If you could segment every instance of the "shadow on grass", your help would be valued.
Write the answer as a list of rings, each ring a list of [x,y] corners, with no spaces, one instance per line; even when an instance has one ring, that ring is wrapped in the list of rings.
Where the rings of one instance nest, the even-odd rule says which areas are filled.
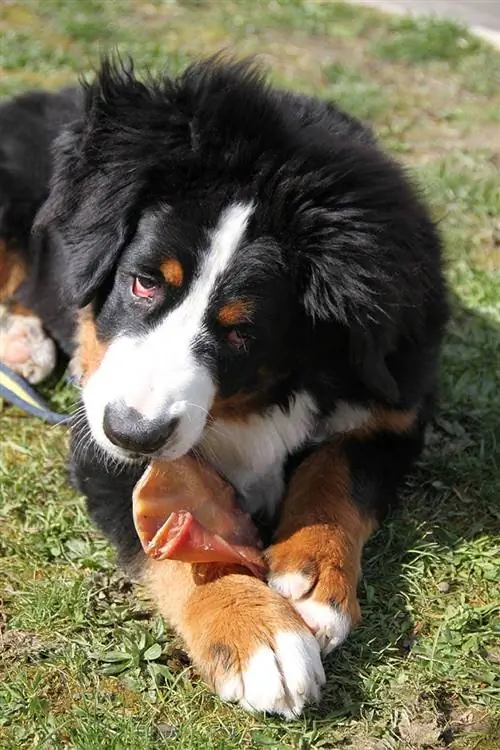
[[[430,695],[444,725],[452,718],[458,697],[464,701],[476,695],[480,686],[486,701],[489,689],[494,692],[495,668],[488,660],[488,649],[493,643],[491,619],[500,606],[494,604],[493,588],[498,575],[493,548],[500,532],[500,473],[494,453],[500,438],[500,398],[495,367],[500,349],[500,325],[454,300],[454,315],[445,342],[442,361],[440,406],[428,434],[426,448],[417,468],[407,482],[399,509],[388,519],[366,548],[360,593],[363,621],[347,643],[328,658],[326,696],[319,709],[310,711],[310,718],[366,717],[387,703],[387,693],[399,694],[401,708],[407,708]],[[405,666],[411,660],[411,679],[406,681]]]

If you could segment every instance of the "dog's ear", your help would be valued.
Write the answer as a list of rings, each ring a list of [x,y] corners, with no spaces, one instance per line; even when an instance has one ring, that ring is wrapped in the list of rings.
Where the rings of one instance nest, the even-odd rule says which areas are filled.
[[[76,304],[81,307],[86,306],[109,277],[117,263],[129,233],[130,213],[139,189],[140,177],[131,176],[132,169],[125,169],[118,158],[114,160],[110,135],[112,127],[109,109],[113,85],[119,83],[112,78],[117,72],[105,63],[94,83],[85,86],[85,99],[82,117],[65,128],[53,143],[53,169],[48,197],[38,212],[33,230],[47,230],[52,234],[53,240],[62,244],[68,273],[67,281]],[[123,76],[130,75],[130,71],[122,70]]]
[[[327,245],[315,252],[308,253],[301,270],[302,284],[302,303],[307,316],[313,323],[330,322],[347,330],[352,367],[360,379],[370,390],[374,396],[392,404],[396,404],[400,396],[398,385],[388,367],[387,358],[394,349],[396,338],[395,321],[386,313],[390,306],[386,297],[386,285],[382,271],[375,266],[363,265],[341,248],[334,250]]]
[[[354,324],[350,330],[351,360],[361,380],[370,390],[374,396],[391,405],[396,405],[400,397],[400,391],[397,383],[389,369],[387,360],[394,347],[394,343],[390,329],[385,332],[379,328],[358,326]]]
[[[94,176],[85,175],[85,168],[80,155],[80,127],[75,125],[62,134],[54,144],[54,168],[48,197],[38,213],[34,225],[34,231],[49,230],[52,236],[52,242],[61,242],[66,265],[65,281],[76,304],[81,307],[88,304],[106,279],[116,262],[121,248],[121,231],[118,216],[106,216],[106,205],[102,203],[102,196]]]

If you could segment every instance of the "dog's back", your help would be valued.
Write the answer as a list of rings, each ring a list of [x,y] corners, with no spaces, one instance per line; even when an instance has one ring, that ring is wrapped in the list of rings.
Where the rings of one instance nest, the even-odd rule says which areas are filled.
[[[82,109],[82,94],[79,88],[74,87],[55,92],[28,92],[0,103],[0,302],[8,303],[13,299],[38,315],[52,336],[68,354],[71,348],[72,332],[72,316],[65,301],[61,299],[61,259],[58,250],[45,234],[32,235],[32,225],[37,212],[48,193],[52,164],[51,145],[65,125],[78,117]],[[51,242],[50,250],[46,245]]]

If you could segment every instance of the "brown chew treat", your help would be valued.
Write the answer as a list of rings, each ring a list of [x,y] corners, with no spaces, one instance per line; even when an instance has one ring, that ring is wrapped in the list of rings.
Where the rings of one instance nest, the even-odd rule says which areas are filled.
[[[264,577],[266,567],[261,551],[262,543],[249,515],[236,506],[234,489],[210,466],[189,455],[171,462],[152,461],[134,489],[133,498],[133,513],[135,526],[145,553],[156,560],[173,559],[193,563],[208,563],[213,562],[239,564],[249,569],[255,576]]]

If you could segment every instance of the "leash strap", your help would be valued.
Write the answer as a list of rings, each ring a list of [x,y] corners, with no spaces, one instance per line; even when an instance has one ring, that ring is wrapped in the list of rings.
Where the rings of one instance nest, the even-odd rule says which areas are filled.
[[[68,415],[58,413],[51,410],[43,400],[22,377],[15,373],[0,361],[0,397],[15,406],[36,417],[38,417],[49,423],[54,424],[62,423],[68,420]]]

